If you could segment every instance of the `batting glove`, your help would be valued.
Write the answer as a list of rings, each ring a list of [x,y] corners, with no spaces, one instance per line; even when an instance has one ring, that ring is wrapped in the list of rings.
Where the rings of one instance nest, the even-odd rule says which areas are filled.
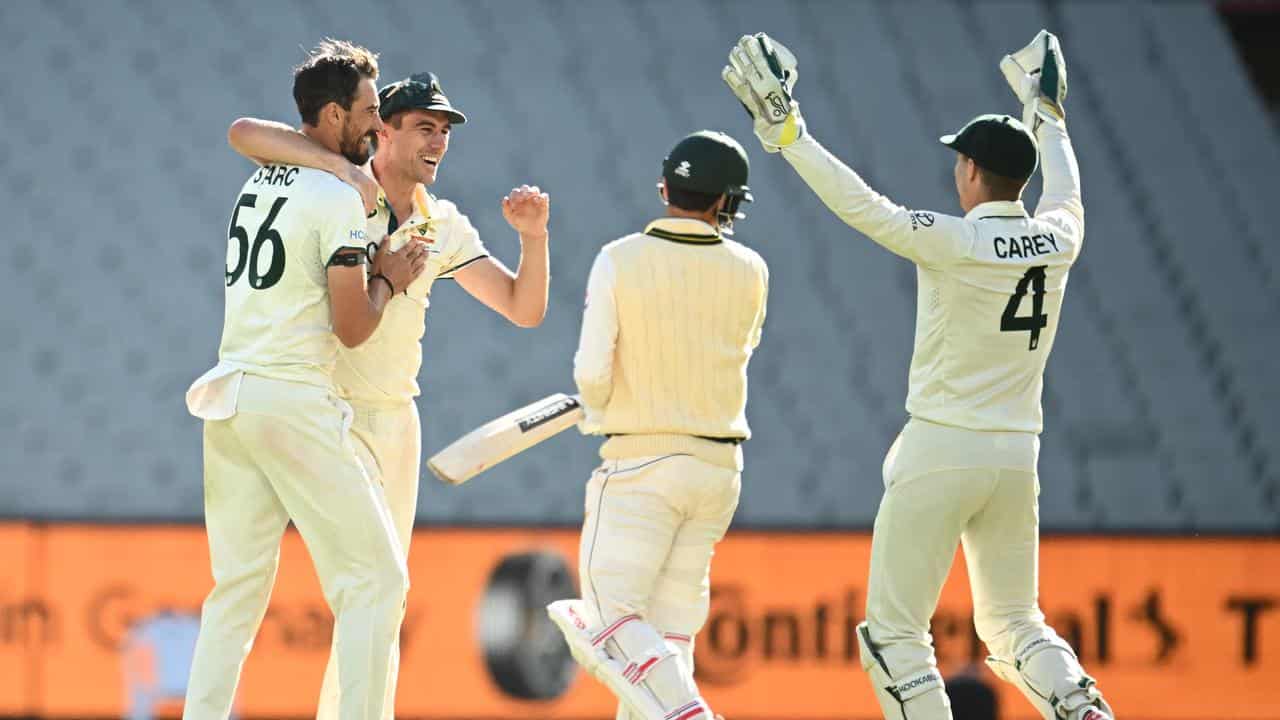
[[[1063,102],[1067,93],[1067,73],[1058,38],[1054,34],[1042,29],[1029,45],[1003,58],[999,63],[1000,70],[1024,108],[1023,123],[1034,132],[1045,121],[1062,121],[1065,116]]]
[[[766,151],[775,154],[804,135],[804,124],[798,104],[791,94],[798,77],[796,57],[786,48],[762,32],[752,36],[743,36],[729,53],[729,63],[722,71],[722,78],[752,118],[754,131]]]

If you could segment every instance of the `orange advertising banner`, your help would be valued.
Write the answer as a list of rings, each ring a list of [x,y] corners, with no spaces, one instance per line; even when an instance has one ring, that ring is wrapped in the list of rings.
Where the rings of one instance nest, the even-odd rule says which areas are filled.
[[[33,589],[33,582],[40,580],[32,574],[39,566],[31,561],[40,550],[33,541],[33,534],[29,526],[17,524],[0,525],[0,715],[20,715],[30,708],[35,698],[34,686],[41,647],[56,640],[57,629],[52,625],[47,607]]]
[[[1280,720],[1280,540],[1159,538],[1048,538],[1042,546],[1041,603],[1051,623],[1073,644],[1119,714],[1127,720]],[[43,525],[0,524],[0,714],[68,718],[177,716],[185,683],[201,600],[211,585],[204,534],[199,527]],[[403,632],[398,718],[556,718],[580,720],[612,717],[613,700],[594,680],[577,672],[541,608],[547,601],[573,594],[577,537],[572,530],[431,529],[418,532],[409,558],[412,584]],[[833,720],[880,717],[859,662],[853,628],[862,619],[870,540],[866,534],[732,532],[716,553],[711,613],[696,645],[698,679],[713,708],[731,718]],[[237,709],[239,718],[312,718],[333,624],[301,541],[291,532],[285,538],[280,574],[268,613],[243,675]],[[944,675],[970,670],[998,688],[1003,720],[1031,720],[1036,715],[1016,691],[1001,684],[980,663],[986,651],[973,633],[964,563],[959,555],[932,626]]]
[[[1280,565],[1280,542],[1269,540],[1050,538],[1041,544],[1041,605],[1049,621],[1073,646],[1117,713],[1125,719],[1270,720],[1280,718]],[[713,608],[698,642],[698,672],[704,692],[727,717],[879,718],[869,684],[858,663],[854,627],[862,620],[871,540],[867,536],[738,534],[717,552],[713,577]],[[986,653],[973,628],[969,586],[962,556],[959,552],[931,627],[943,676],[974,669],[999,692],[1003,718],[1031,719],[1039,717],[1014,688],[999,681],[981,664]]]

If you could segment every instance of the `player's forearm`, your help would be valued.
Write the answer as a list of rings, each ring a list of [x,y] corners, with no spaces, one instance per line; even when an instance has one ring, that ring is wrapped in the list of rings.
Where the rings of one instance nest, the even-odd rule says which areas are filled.
[[[877,241],[895,231],[902,222],[903,209],[873,190],[858,174],[829,152],[811,135],[807,135],[782,150],[782,155],[828,208],[847,224]]]
[[[233,122],[228,132],[228,142],[236,152],[258,163],[276,163],[302,166],[325,171],[341,177],[353,170],[355,166],[342,156],[329,150],[311,138],[289,126],[282,123],[252,118],[241,118]]]
[[[376,331],[387,304],[392,297],[391,285],[379,278],[370,280],[367,290],[366,302],[339,317],[335,317],[334,330],[339,339],[346,347],[353,348],[365,342]]]
[[[1037,131],[1037,139],[1039,144],[1043,182],[1043,190],[1036,214],[1062,209],[1069,210],[1082,224],[1084,216],[1079,169],[1069,136],[1062,121],[1044,120]]]
[[[544,320],[548,304],[549,276],[549,252],[547,235],[539,237],[521,236],[522,251],[520,261],[512,284],[508,317],[516,325],[527,328],[537,327]]]

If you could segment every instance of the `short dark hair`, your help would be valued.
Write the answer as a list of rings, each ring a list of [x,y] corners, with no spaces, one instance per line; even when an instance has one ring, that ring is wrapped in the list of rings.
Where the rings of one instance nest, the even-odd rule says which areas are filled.
[[[376,80],[378,76],[377,54],[365,48],[346,41],[325,38],[316,48],[309,52],[306,60],[294,69],[293,93],[297,108],[303,122],[313,126],[318,124],[320,110],[332,101],[350,111],[360,81],[365,78]]]
[[[978,171],[979,182],[986,188],[993,199],[1002,200],[1018,200],[1025,186],[1030,178],[1017,178],[1003,175],[987,169],[975,163]]]
[[[716,194],[710,194],[687,190],[675,187],[668,183],[666,187],[668,201],[670,205],[685,210],[699,212],[704,212],[714,206],[722,195]]]

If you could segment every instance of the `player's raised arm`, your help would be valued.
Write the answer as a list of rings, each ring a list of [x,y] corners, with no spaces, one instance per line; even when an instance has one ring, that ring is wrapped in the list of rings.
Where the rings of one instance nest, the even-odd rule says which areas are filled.
[[[828,208],[847,224],[896,254],[918,262],[941,261],[961,255],[967,247],[962,219],[934,212],[914,211],[896,203],[873,189],[854,171],[833,155],[809,134],[794,143],[782,149],[783,156]]]
[[[356,165],[339,153],[331,151],[314,139],[283,123],[249,117],[242,117],[233,122],[228,130],[228,143],[238,153],[260,165],[275,163],[308,167],[329,172],[353,187],[360,193],[366,214],[371,213],[376,206],[380,187],[366,168]]]
[[[468,293],[518,326],[528,328],[539,326],[545,317],[548,301],[549,271],[548,231],[549,211],[549,196],[536,186],[524,185],[513,190],[502,201],[503,216],[519,236],[522,254],[515,274],[494,257],[459,258],[465,264],[452,275]]]
[[[1067,76],[1065,60],[1057,37],[1042,29],[1028,46],[1002,58],[1000,68],[1014,93],[1023,104],[1023,122],[1034,134],[1038,142],[1043,180],[1043,190],[1035,215],[1051,221],[1067,229],[1074,225],[1075,232],[1082,235],[1084,216],[1079,169],[1065,124],[1064,102],[1067,91]]]
[[[752,117],[755,133],[767,152],[780,152],[827,207],[843,221],[893,252],[916,262],[939,262],[962,255],[967,246],[961,219],[929,212],[914,212],[877,193],[854,171],[824,148],[807,130],[797,102],[791,97],[797,74],[795,58],[786,48],[762,33],[744,37],[730,51],[729,62],[721,76]]]

